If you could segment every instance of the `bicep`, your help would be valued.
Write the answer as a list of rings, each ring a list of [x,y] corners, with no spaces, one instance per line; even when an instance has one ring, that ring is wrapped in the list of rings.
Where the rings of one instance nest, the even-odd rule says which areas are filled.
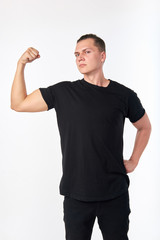
[[[48,107],[44,99],[43,98],[41,93],[39,89],[37,89],[28,95],[27,96],[19,105],[15,110],[21,112],[39,112],[48,110]]]
[[[151,125],[150,121],[146,112],[145,113],[142,118],[141,118],[137,121],[131,124],[135,125],[133,126],[140,130],[141,129],[151,129]]]

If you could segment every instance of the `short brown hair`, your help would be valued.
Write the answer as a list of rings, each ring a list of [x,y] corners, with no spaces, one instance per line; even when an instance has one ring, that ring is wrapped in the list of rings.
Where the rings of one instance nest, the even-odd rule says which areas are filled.
[[[102,51],[106,52],[105,43],[101,38],[94,34],[84,34],[86,35],[82,35],[77,41],[77,43],[81,41],[82,40],[89,39],[87,38],[92,38],[94,41],[95,47],[96,45],[101,53]]]

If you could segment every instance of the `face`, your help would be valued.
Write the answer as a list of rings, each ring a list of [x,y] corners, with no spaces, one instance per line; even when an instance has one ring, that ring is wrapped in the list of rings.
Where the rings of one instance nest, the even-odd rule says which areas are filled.
[[[100,52],[97,46],[94,45],[94,39],[90,38],[89,39],[81,40],[81,41],[77,43],[75,51],[76,63],[79,71],[83,74],[91,74],[96,72],[102,70],[102,67],[105,60],[105,52]]]

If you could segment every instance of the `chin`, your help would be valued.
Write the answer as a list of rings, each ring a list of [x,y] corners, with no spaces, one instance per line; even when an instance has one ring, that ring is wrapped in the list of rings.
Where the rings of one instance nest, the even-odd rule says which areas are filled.
[[[91,72],[84,69],[79,69],[80,73],[83,74],[87,74]]]
[[[87,74],[89,72],[84,71],[80,71],[81,74]]]

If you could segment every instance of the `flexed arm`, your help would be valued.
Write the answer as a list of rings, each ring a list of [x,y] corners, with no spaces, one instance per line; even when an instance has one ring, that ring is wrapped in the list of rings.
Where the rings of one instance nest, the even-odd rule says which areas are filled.
[[[44,111],[48,109],[48,107],[41,94],[39,89],[37,89],[28,95],[27,94],[25,82],[24,77],[24,70],[27,63],[30,63],[36,59],[40,57],[38,50],[35,49],[35,48],[29,47],[23,54],[18,61],[15,75],[11,90],[11,109],[12,109],[19,112],[37,112]]]

